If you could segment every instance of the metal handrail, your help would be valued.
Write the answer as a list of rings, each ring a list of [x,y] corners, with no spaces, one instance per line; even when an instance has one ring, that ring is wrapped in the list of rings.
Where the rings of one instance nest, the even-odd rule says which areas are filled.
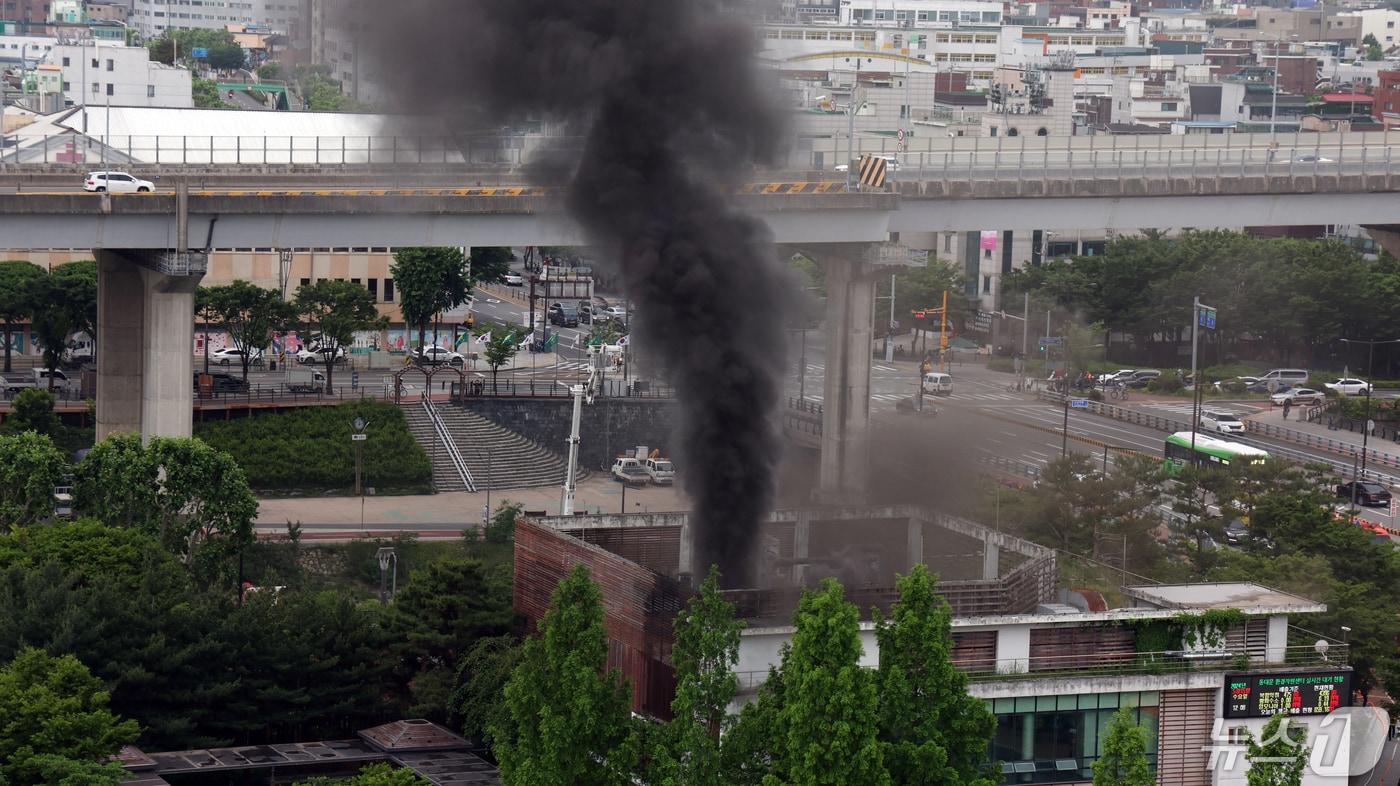
[[[474,492],[478,490],[471,474],[443,420],[437,412],[433,403],[427,395],[423,394],[421,398],[422,405],[439,438],[444,445],[449,460],[469,492]]]
[[[1062,655],[1031,655],[1027,657],[1005,659],[953,656],[953,665],[975,682],[1098,676],[1163,675],[1184,673],[1281,670],[1309,667],[1344,668],[1349,663],[1349,647],[1345,644],[1331,644],[1322,654],[1312,645],[1277,647],[1274,659],[1241,650],[1189,651],[1078,653]],[[767,678],[768,670],[736,671],[740,692],[756,690]],[[867,665],[872,670],[879,667]]]

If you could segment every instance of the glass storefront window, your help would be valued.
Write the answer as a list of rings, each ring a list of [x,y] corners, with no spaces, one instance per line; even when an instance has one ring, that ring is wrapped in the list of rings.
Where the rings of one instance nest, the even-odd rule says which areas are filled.
[[[1149,760],[1155,765],[1159,709],[1157,692],[1122,693],[1004,698],[988,702],[997,717],[997,726],[991,747],[991,757],[1000,763],[1006,784],[1046,784],[1085,780],[1092,777],[1092,764],[1102,752],[1100,743],[1118,706],[1134,708],[1134,717],[1149,733]]]

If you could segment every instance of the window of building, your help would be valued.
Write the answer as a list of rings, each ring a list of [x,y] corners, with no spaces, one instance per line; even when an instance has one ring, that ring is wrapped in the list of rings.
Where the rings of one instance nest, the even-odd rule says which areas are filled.
[[[394,280],[391,278],[384,278],[383,298],[384,302],[389,303],[394,302]]]
[[[367,288],[373,299],[378,300],[379,279],[374,278],[369,278],[367,281]]]
[[[1177,111],[1177,102],[1161,102],[1161,111]]]
[[[804,36],[805,40],[827,40],[827,35],[826,31],[805,31]]]
[[[107,83],[105,87],[105,92],[108,97],[114,95],[114,83]]]
[[[147,98],[155,98],[155,85],[147,85]]]
[[[991,294],[992,278],[990,275],[983,275],[983,283],[982,290],[983,294]]]
[[[300,287],[309,287],[311,284],[311,278],[301,278],[299,284]]]
[[[361,279],[357,277],[353,277],[350,279],[352,283],[357,285],[361,284]]]
[[[110,72],[114,70],[114,60],[109,58],[110,59],[106,59],[106,71]]]
[[[62,90],[66,92],[71,91],[71,84],[65,80],[62,84]]]
[[[786,29],[781,31],[780,38],[786,40],[801,40],[803,36],[803,31],[799,30],[788,30]]]
[[[62,58],[62,66],[69,67],[71,64],[70,58],[66,56]]]
[[[100,83],[95,82],[91,84],[91,93],[95,95],[100,92]]]
[[[1115,693],[1005,698],[988,702],[998,721],[992,744],[992,758],[1011,765],[1034,765],[1038,783],[1080,781],[1092,778],[1092,764],[1103,752],[1103,740],[1106,736],[1109,720],[1120,705],[1132,708],[1135,721],[1147,728],[1148,762],[1155,767],[1157,755],[1159,701],[1157,692]]]
[[[1019,130],[1015,128],[1009,128],[1007,134],[1008,137],[1015,137],[1019,136]]]

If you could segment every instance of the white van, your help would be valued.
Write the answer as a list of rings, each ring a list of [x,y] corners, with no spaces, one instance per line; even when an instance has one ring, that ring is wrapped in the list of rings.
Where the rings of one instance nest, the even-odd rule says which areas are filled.
[[[939,395],[951,395],[952,391],[952,376],[948,374],[939,372],[931,372],[923,375],[922,382],[922,389],[924,393]]]
[[[1307,383],[1309,376],[1309,371],[1302,369],[1295,369],[1282,368],[1271,370],[1259,377],[1259,382],[1272,389],[1276,386],[1285,385],[1296,387]]]

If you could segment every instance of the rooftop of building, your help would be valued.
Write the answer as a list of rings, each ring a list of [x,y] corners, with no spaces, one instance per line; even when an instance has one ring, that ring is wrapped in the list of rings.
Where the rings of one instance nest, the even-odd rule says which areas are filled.
[[[169,786],[165,776],[180,776],[195,773],[266,770],[270,773],[311,775],[327,771],[343,772],[345,767],[382,761],[388,761],[411,770],[435,786],[499,786],[498,770],[472,751],[471,743],[441,726],[422,719],[405,719],[360,731],[358,739],[299,742],[147,753],[133,746],[125,746],[113,759],[129,772],[124,786]]]
[[[1301,596],[1249,582],[1215,582],[1186,584],[1135,586],[1122,587],[1122,592],[1139,604],[1162,609],[1203,610],[1236,609],[1251,615],[1318,613],[1326,611],[1326,605]]]

